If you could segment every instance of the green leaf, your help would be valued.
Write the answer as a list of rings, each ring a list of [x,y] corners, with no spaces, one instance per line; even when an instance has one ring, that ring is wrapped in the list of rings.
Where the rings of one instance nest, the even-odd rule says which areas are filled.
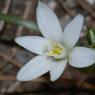
[[[95,28],[90,28],[87,33],[87,40],[90,47],[95,48]]]
[[[28,20],[23,20],[22,18],[15,16],[10,16],[6,14],[0,12],[0,20],[3,20],[7,22],[15,24],[24,26],[25,27],[32,30],[37,31],[39,30],[37,24],[35,22]]]

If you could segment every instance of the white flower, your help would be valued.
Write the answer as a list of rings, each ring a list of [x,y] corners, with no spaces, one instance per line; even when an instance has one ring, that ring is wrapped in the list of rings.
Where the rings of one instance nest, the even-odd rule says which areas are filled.
[[[64,32],[62,32],[62,29],[60,25],[59,21],[56,16],[50,8],[45,4],[40,1],[37,8],[37,21],[39,28],[41,32],[44,37],[34,36],[17,37],[15,40],[18,44],[27,49],[37,54],[38,54],[38,56],[29,61],[18,73],[17,78],[18,80],[25,81],[34,79],[44,74],[49,71],[50,71],[51,81],[54,81],[58,79],[62,74],[67,64],[67,62],[71,65],[79,68],[86,67],[92,65],[95,61],[95,51],[89,48],[83,47],[74,47],[76,43],[79,39],[80,33],[82,29],[84,19],[82,15],[77,15],[67,26],[64,30]]]

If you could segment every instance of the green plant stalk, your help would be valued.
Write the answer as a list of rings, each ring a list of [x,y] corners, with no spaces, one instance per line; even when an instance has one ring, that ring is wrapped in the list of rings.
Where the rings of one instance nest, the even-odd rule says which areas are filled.
[[[6,21],[6,22],[15,24],[23,26],[31,30],[38,31],[39,30],[37,24],[35,22],[28,20],[23,20],[22,18],[15,16],[10,16],[6,14],[0,12],[0,20]]]

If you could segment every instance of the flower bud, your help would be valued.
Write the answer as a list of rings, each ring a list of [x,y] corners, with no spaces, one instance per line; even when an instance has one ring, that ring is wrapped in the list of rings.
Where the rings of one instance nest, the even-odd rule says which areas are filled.
[[[95,28],[92,28],[88,30],[87,37],[87,41],[90,47],[95,48]]]

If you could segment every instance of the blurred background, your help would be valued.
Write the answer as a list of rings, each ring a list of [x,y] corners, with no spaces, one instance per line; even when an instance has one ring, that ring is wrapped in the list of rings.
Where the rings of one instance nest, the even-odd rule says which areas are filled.
[[[0,95],[95,95],[95,66],[88,68],[81,69],[77,69],[68,65],[63,74],[57,81],[53,82],[51,82],[49,77],[49,73],[46,74],[34,80],[25,82],[18,81],[16,78],[17,73],[20,68],[27,62],[34,57],[35,57],[35,54],[24,49],[19,46],[14,42],[14,38],[19,36],[36,35],[41,35],[39,31],[35,29],[28,29],[22,26],[18,25],[19,24],[15,22],[16,19],[12,16],[16,16],[21,18],[24,20],[28,20],[36,22],[36,9],[38,2],[38,0],[0,0]],[[95,45],[95,43],[91,44],[89,41],[90,33],[89,35],[89,30],[95,28],[95,0],[41,0],[49,6],[55,12],[59,19],[62,27],[64,30],[64,28],[73,17],[80,13],[80,14],[84,15],[85,19],[85,23],[82,30],[80,39],[78,43],[78,45],[90,47],[88,46],[93,46],[92,49]],[[13,17],[14,21],[10,21],[10,17],[11,18]],[[3,14],[6,14],[10,16],[8,17],[5,15]],[[95,33],[95,30],[92,31]]]

